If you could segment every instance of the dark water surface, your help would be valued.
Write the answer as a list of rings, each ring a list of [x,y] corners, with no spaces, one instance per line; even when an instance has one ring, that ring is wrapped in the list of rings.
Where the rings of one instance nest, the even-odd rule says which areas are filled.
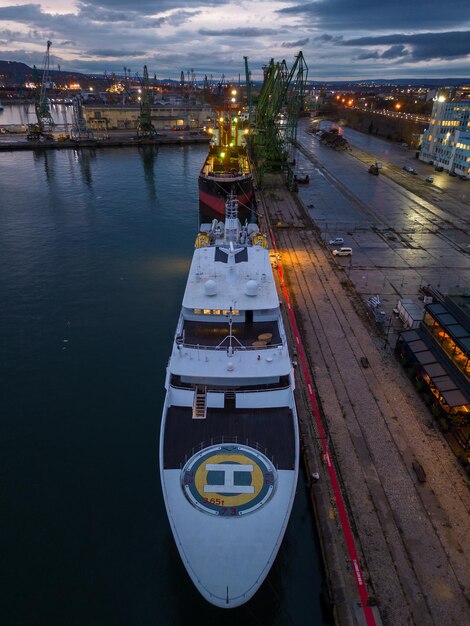
[[[322,576],[304,482],[301,478],[290,524],[279,556],[266,582],[252,601],[230,612],[210,606],[197,593],[182,566],[167,521],[160,489],[157,453],[165,370],[180,307],[198,221],[197,177],[207,146],[138,149],[9,153],[0,153],[0,347],[1,353],[0,460],[1,515],[0,530],[0,623],[4,626],[129,626],[201,624],[323,625],[320,598]]]

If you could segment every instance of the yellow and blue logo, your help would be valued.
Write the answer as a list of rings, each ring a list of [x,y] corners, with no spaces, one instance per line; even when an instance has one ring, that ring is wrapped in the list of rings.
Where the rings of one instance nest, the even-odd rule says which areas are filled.
[[[277,477],[275,468],[269,460],[261,453],[248,446],[233,444],[223,444],[218,446],[212,446],[201,451],[192,457],[184,467],[182,473],[182,488],[189,501],[199,509],[211,514],[223,516],[240,516],[257,510],[269,500],[275,490]]]

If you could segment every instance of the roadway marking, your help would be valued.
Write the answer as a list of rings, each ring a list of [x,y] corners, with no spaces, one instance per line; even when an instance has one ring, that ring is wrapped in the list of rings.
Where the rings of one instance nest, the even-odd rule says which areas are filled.
[[[354,539],[342,495],[336,470],[329,454],[326,434],[321,417],[317,399],[313,389],[306,357],[300,339],[297,323],[290,305],[289,295],[282,279],[281,281],[284,297],[287,304],[290,323],[298,348],[298,354],[301,361],[304,380],[309,391],[309,397],[323,452],[323,458],[327,465],[329,477],[345,541],[352,566],[365,620],[366,626],[377,626],[372,608],[368,605],[369,597],[365,584]],[[277,255],[278,250],[272,229],[269,229],[270,235],[273,247]],[[282,270],[279,260],[277,271],[282,278]]]

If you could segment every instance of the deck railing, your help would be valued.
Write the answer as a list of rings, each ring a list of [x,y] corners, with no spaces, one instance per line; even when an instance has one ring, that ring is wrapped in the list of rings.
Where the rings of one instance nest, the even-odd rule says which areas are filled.
[[[259,385],[255,388],[251,389],[239,389],[232,386],[228,387],[217,387],[216,389],[212,389],[206,385],[207,393],[220,393],[233,392],[237,394],[254,393],[263,393],[275,391],[283,391],[290,388],[290,383],[282,386],[271,386],[267,385]],[[190,383],[185,384],[183,383],[179,384],[170,383],[171,388],[189,391],[187,390],[194,391],[194,386]]]
[[[198,344],[192,344],[184,342],[177,337],[176,342],[177,346],[178,346],[190,349],[201,350],[228,350],[230,346],[223,344],[225,345],[212,345],[210,346]],[[251,339],[249,345],[239,345],[238,343],[232,346],[233,354],[240,350],[263,350],[284,347],[283,343],[270,343],[263,346],[255,346],[251,345]]]
[[[268,449],[260,444],[259,442],[253,441],[247,438],[236,436],[220,436],[218,437],[214,437],[208,440],[199,442],[200,443],[193,447],[190,455],[186,454],[184,458],[180,463],[180,470],[184,467],[190,458],[191,458],[197,453],[213,445],[224,444],[245,445],[258,451],[270,460],[274,466],[278,469],[278,466],[275,461],[275,455],[269,453]]]

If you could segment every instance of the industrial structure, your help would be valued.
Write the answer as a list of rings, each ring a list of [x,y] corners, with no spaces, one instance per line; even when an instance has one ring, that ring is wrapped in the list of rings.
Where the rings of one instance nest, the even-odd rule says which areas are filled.
[[[279,169],[286,169],[289,184],[293,181],[293,173],[289,165],[289,156],[292,151],[297,134],[297,120],[303,105],[304,94],[308,71],[302,52],[299,52],[290,71],[284,59],[280,64],[271,59],[270,64],[264,68],[264,81],[256,103],[256,110],[254,126],[251,135],[251,146],[254,159],[258,168],[261,180],[264,171]],[[251,81],[247,62],[245,68],[248,83]]]
[[[141,83],[140,118],[139,116],[138,137],[153,137],[155,134],[155,128],[152,122],[151,110],[152,100],[152,95],[149,86],[149,79],[147,67],[148,66],[144,65],[143,76]]]
[[[42,75],[41,79],[35,65],[33,69],[33,73],[35,86],[35,111],[37,120],[36,124],[29,125],[29,129],[28,140],[39,140],[45,138],[50,138],[50,134],[53,129],[55,124],[51,114],[47,97],[47,90],[50,85],[50,78],[49,74],[50,68],[50,49],[52,42],[48,40],[46,50],[44,57]]]
[[[75,140],[88,139],[88,140],[93,138],[93,130],[87,127],[85,119],[83,113],[82,100],[82,96],[78,95],[74,97],[72,102],[73,110],[73,125],[70,133],[70,137]]]
[[[436,302],[426,304],[422,321],[412,328],[401,333],[398,338],[395,351],[402,364],[408,369],[413,380],[434,415],[442,420],[442,426],[445,431],[449,431],[463,450],[470,450],[470,297],[464,293],[437,298]]]

